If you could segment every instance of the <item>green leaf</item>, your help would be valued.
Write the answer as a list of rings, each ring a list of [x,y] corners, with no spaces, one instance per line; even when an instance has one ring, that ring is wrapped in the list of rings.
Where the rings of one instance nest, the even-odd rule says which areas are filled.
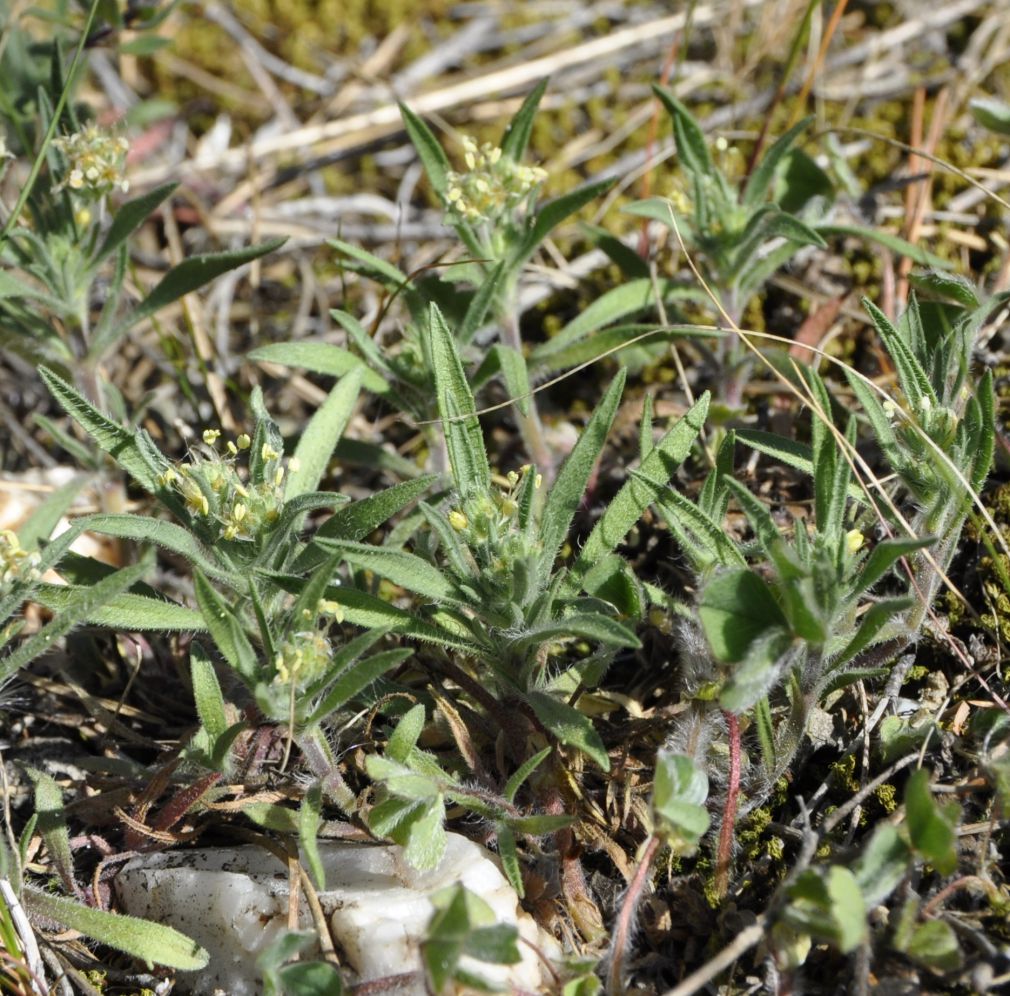
[[[358,367],[339,380],[322,405],[314,414],[299,439],[294,456],[297,463],[293,469],[289,467],[285,490],[285,501],[289,501],[303,493],[315,490],[322,479],[335,447],[350,419],[358,399],[364,372],[363,367]]]
[[[428,349],[434,374],[438,407],[446,440],[455,483],[462,496],[486,492],[490,487],[491,477],[480,424],[476,414],[476,408],[454,340],[437,306],[431,304],[427,327]]]
[[[698,610],[701,623],[713,653],[718,660],[731,663],[742,661],[755,640],[774,629],[785,629],[786,621],[778,602],[769,586],[759,575],[748,569],[735,569],[717,575],[703,590]]]
[[[239,620],[200,570],[194,570],[194,590],[199,609],[216,646],[230,666],[248,683],[254,683],[258,670],[257,656]]]
[[[504,874],[520,900],[525,897],[525,893],[514,833],[505,823],[496,824],[496,832],[498,844],[498,854]]]
[[[321,812],[322,800],[321,788],[317,783],[308,790],[302,800],[298,813],[299,831],[299,845],[306,858],[306,862],[316,888],[320,891],[325,891],[325,871],[319,850],[317,836],[322,823],[322,816]]]
[[[151,543],[177,554],[210,576],[233,583],[237,580],[218,565],[208,550],[194,538],[190,532],[179,525],[145,516],[124,513],[120,514],[97,514],[83,517],[75,520],[73,527],[78,534],[89,531],[143,543]]]
[[[279,248],[287,240],[275,239],[264,243],[237,250],[189,257],[170,270],[144,300],[134,309],[119,330],[124,332],[181,297],[200,288],[215,278],[272,252]]]
[[[530,137],[537,109],[546,90],[549,80],[545,78],[539,82],[525,99],[505,130],[500,143],[502,154],[516,163],[520,162],[526,150]]]
[[[188,937],[169,927],[139,919],[84,906],[70,899],[49,893],[26,884],[22,895],[27,908],[37,916],[56,922],[67,928],[78,931],[108,946],[146,962],[148,966],[157,964],[185,971],[196,971],[207,966],[209,959],[208,953]]]
[[[326,244],[348,258],[352,263],[342,262],[346,268],[366,275],[394,291],[399,291],[412,287],[409,277],[392,264],[358,246],[339,239],[330,239]],[[331,310],[331,316],[337,318],[336,314]]]
[[[810,115],[795,124],[774,142],[768,149],[749,177],[743,191],[742,200],[743,207],[754,207],[764,201],[775,177],[776,172],[802,132],[807,129],[814,120],[814,116]]]
[[[146,554],[137,564],[117,571],[89,587],[76,590],[64,605],[63,610],[40,630],[20,643],[14,651],[0,659],[0,687],[20,669],[54,646],[56,641],[92,615],[101,607],[137,583],[153,567],[153,558]]]
[[[559,701],[546,692],[532,691],[526,694],[526,698],[541,723],[564,745],[576,748],[598,764],[603,771],[610,771],[610,763],[608,754],[602,740],[588,717],[573,707]]]
[[[723,709],[740,715],[767,696],[779,680],[783,670],[789,663],[788,651],[792,643],[792,636],[787,630],[777,627],[770,627],[755,637],[748,646],[746,654],[733,670],[719,697],[719,704]]]
[[[80,615],[79,622],[108,628],[135,632],[180,631],[199,631],[207,628],[200,613],[166,599],[126,592],[111,598],[103,604],[92,606]],[[87,586],[67,585],[41,585],[32,599],[50,610],[63,614],[69,611],[81,611],[75,608],[81,596],[89,590]]]
[[[74,501],[91,478],[87,475],[79,475],[54,490],[34,509],[28,519],[16,529],[19,542],[24,549],[30,551],[38,549],[40,540],[48,539],[65,513],[70,509]]]
[[[656,503],[671,529],[678,534],[683,551],[700,570],[716,564],[725,567],[746,567],[746,560],[732,539],[722,526],[711,519],[695,504],[673,489],[665,487],[657,494]]]
[[[818,224],[817,229],[822,236],[837,235],[856,237],[882,245],[901,256],[905,256],[922,265],[942,270],[948,270],[954,267],[953,263],[925,250],[921,247],[888,232],[866,226],[831,224]]]
[[[650,278],[641,278],[627,281],[596,298],[545,343],[534,349],[533,358],[538,362],[567,347],[617,320],[641,313],[655,306],[657,288],[664,302],[672,296],[694,296],[693,289],[680,286],[669,280],[654,281]]]
[[[677,845],[694,848],[708,830],[710,820],[706,805],[709,788],[707,775],[689,756],[661,748],[657,755],[652,800],[652,806],[656,822],[656,833],[662,836],[666,842],[674,844],[676,853],[681,852]]]
[[[308,728],[315,726],[354,698],[383,675],[412,656],[414,652],[412,648],[394,648],[350,664],[339,671],[329,683],[325,694],[305,724]]]
[[[653,84],[652,91],[660,100],[672,120],[677,148],[678,157],[686,170],[700,177],[708,177],[716,171],[710,156],[703,132],[695,119],[684,105],[666,88]]]
[[[509,778],[503,791],[503,797],[511,804],[515,802],[515,798],[521,786],[553,751],[553,747],[546,747],[525,761]]]
[[[896,367],[901,387],[912,406],[918,410],[924,397],[928,399],[935,408],[940,403],[927,374],[897,329],[891,324],[886,315],[868,299],[864,297],[863,306],[870,316],[882,339]]]
[[[873,603],[861,619],[859,627],[856,633],[832,664],[833,668],[841,666],[857,657],[862,651],[874,643],[887,623],[914,604],[914,598],[889,598]]]
[[[582,639],[596,642],[605,646],[638,648],[642,645],[630,628],[614,620],[602,615],[569,615],[556,620],[552,620],[530,628],[511,641],[511,646],[522,649],[553,642],[560,642],[573,639]]]
[[[871,909],[884,901],[902,881],[909,868],[910,851],[895,827],[883,821],[876,828],[870,840],[855,863],[854,872],[867,909]]]
[[[410,865],[421,871],[433,870],[439,866],[446,850],[447,836],[444,827],[445,811],[440,796],[434,802],[421,811],[419,818],[411,822],[404,833],[402,828],[398,828],[391,834],[392,838],[403,846],[406,859]]]
[[[390,736],[385,753],[387,757],[405,764],[419,737],[424,727],[425,719],[425,707],[421,704],[417,704],[405,713]]]
[[[467,346],[478,331],[492,307],[502,286],[506,270],[505,261],[500,261],[486,276],[468,306],[457,334],[457,340],[461,347]]]
[[[508,346],[499,343],[492,347],[497,356],[507,392],[521,415],[525,417],[529,417],[531,401],[531,388],[525,359],[520,352]]]
[[[982,304],[977,287],[961,274],[929,271],[924,273],[914,273],[909,275],[909,281],[918,290],[949,299],[968,309],[978,309]]]
[[[29,769],[28,773],[34,784],[34,806],[38,819],[38,828],[43,837],[49,855],[67,890],[80,896],[81,892],[74,879],[74,865],[62,791],[52,776],[44,772]]]
[[[321,547],[341,553],[349,564],[372,571],[390,582],[438,603],[458,600],[453,586],[434,565],[413,554],[404,551],[348,541],[324,539],[316,541]]]
[[[977,122],[992,131],[1002,135],[1010,135],[1010,104],[997,98],[987,96],[983,97],[973,98],[969,101],[969,110]]]
[[[909,777],[904,796],[906,820],[912,845],[942,876],[952,874],[958,867],[956,827],[961,808],[955,803],[941,806],[936,803],[930,790],[930,772],[920,768]]]
[[[310,546],[295,560],[294,571],[300,571],[313,567],[327,555],[316,541],[332,539],[358,541],[363,539],[430,488],[436,477],[431,474],[398,484],[341,508],[318,529]]]
[[[954,972],[963,967],[964,957],[953,929],[947,921],[936,919],[916,924],[909,929],[903,930],[899,927],[894,936],[894,947],[920,964],[940,972]],[[913,909],[917,904],[912,900],[909,904]]]
[[[611,383],[561,469],[553,486],[548,493],[541,518],[540,533],[542,552],[540,559],[540,573],[544,578],[548,575],[567,536],[573,519],[581,501],[594,466],[603,450],[621,398],[626,378],[626,371],[621,369]]]
[[[508,817],[508,824],[515,832],[536,837],[540,837],[571,825],[576,820],[574,816],[567,814],[559,814],[555,815],[539,813],[524,816]]]
[[[444,203],[448,187],[448,176],[451,170],[449,162],[442,147],[425,122],[406,105],[400,102],[399,107],[407,134],[416,150],[433,189]]]
[[[931,536],[924,538],[900,538],[886,539],[876,544],[863,565],[858,576],[853,585],[853,591],[867,592],[882,578],[900,558],[932,545],[935,541]]]
[[[842,866],[834,865],[826,869],[812,869],[801,873],[787,891],[789,902],[783,913],[783,919],[792,926],[834,945],[843,953],[854,951],[867,938],[866,906],[858,884],[852,872]]]
[[[610,503],[588,538],[572,570],[572,577],[578,582],[598,560],[615,550],[654,498],[652,491],[639,480],[633,478],[628,480]],[[662,438],[642,463],[639,474],[657,484],[666,484],[676,468],[687,457],[694,442],[703,427],[709,404],[710,396],[707,391]]]
[[[38,369],[39,375],[62,408],[84,429],[101,450],[107,453],[148,492],[154,494],[158,492],[157,475],[162,468],[155,468],[138,448],[134,434],[105,416],[92,405],[74,388],[50,370],[43,366]]]
[[[278,975],[286,996],[343,996],[345,989],[340,970],[332,963],[317,961],[298,962],[285,966],[279,970]]]
[[[191,678],[197,712],[202,726],[207,732],[213,744],[228,728],[224,699],[213,664],[199,643],[194,642],[190,648]]]
[[[510,265],[514,268],[527,259],[552,232],[562,222],[601,195],[606,193],[616,182],[616,178],[609,178],[581,186],[546,203],[538,212],[528,232],[514,252]]]
[[[90,267],[94,269],[114,252],[141,226],[160,204],[174,192],[178,186],[178,182],[174,180],[122,204],[115,213],[102,244],[90,262]]]
[[[321,375],[341,378],[360,367],[362,371],[362,388],[377,394],[387,394],[390,389],[386,380],[370,368],[358,357],[344,349],[330,343],[299,341],[283,343],[274,343],[259,347],[246,354],[248,360],[271,363],[291,367],[300,367]]]

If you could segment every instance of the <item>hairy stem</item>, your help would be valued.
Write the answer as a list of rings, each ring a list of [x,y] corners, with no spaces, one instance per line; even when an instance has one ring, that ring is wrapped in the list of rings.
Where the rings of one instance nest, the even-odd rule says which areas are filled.
[[[739,720],[735,713],[724,711],[729,741],[729,773],[727,791],[718,845],[715,878],[716,893],[719,898],[723,898],[728,890],[736,816],[739,795],[741,754]]]
[[[648,839],[640,862],[629,886],[614,928],[611,946],[611,958],[607,982],[608,996],[620,996],[624,991],[622,984],[622,971],[624,955],[629,946],[635,916],[649,878],[651,867],[660,846],[660,838],[652,834]]]

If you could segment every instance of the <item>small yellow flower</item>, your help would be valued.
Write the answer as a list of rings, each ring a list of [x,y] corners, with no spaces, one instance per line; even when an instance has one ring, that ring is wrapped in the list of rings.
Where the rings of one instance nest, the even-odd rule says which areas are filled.
[[[221,431],[217,429],[205,429],[202,433],[203,442],[208,445],[213,445],[221,435]]]
[[[247,450],[251,445],[251,439],[249,435],[245,433],[241,433],[236,439],[236,443],[239,450]]]
[[[863,546],[865,542],[865,535],[858,529],[852,529],[846,533],[845,542],[846,540],[846,548],[849,554],[853,555],[859,551]]]
[[[462,512],[458,510],[451,510],[447,517],[450,524],[455,530],[461,532],[467,529],[468,525],[468,520],[466,515]]]

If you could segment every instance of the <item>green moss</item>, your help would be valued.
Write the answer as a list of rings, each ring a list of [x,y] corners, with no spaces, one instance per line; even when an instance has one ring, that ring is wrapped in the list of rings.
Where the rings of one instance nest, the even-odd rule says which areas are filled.
[[[850,754],[831,765],[831,770],[838,784],[849,792],[857,792],[860,788],[860,782],[856,775],[857,760],[855,754]]]
[[[889,814],[894,812],[897,807],[897,788],[892,784],[886,783],[877,787],[874,793],[884,812]]]

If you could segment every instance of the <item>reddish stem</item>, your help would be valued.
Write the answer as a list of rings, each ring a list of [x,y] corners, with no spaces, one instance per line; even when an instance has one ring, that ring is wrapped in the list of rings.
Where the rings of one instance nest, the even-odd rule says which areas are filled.
[[[719,837],[715,877],[716,894],[721,900],[728,890],[737,809],[738,805],[741,755],[739,721],[737,716],[732,712],[724,711],[729,742],[729,773],[727,791]]]
[[[653,861],[659,849],[660,838],[654,835],[649,838],[640,863],[630,883],[619,915],[614,930],[611,948],[611,961],[608,973],[608,996],[620,996],[624,991],[621,983],[622,965],[625,952],[630,944],[634,918],[646,886]]]

